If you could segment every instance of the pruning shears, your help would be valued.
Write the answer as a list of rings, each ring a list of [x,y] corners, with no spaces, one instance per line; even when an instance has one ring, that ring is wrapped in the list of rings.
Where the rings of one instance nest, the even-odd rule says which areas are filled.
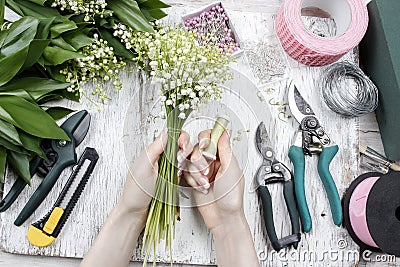
[[[257,189],[261,198],[265,223],[268,236],[274,249],[278,251],[283,248],[293,245],[296,249],[301,238],[299,219],[294,193],[292,174],[286,166],[275,158],[275,154],[273,149],[264,123],[262,122],[258,127],[256,133],[256,146],[263,159],[263,161],[256,174],[255,179]],[[271,195],[266,185],[273,183],[283,183],[283,192],[291,223],[292,231],[292,235],[291,235],[278,239],[275,228]]]
[[[44,140],[41,144],[47,158],[47,159],[36,157],[30,161],[30,173],[32,177],[36,174],[44,178],[40,185],[33,194],[16,219],[14,223],[17,226],[22,225],[40,205],[49,193],[62,172],[67,167],[77,163],[76,147],[84,140],[89,129],[90,123],[90,115],[85,109],[68,118],[61,126],[70,139],[70,141],[58,140]],[[0,213],[8,209],[26,186],[26,183],[20,176],[14,183],[12,187],[8,193],[0,203]]]
[[[324,186],[330,205],[333,220],[336,225],[340,226],[342,222],[342,210],[341,203],[337,188],[329,169],[330,164],[337,153],[339,148],[326,133],[310,106],[301,95],[296,86],[292,83],[289,88],[288,97],[289,106],[292,114],[300,124],[300,130],[296,136],[294,145],[292,145],[289,151],[289,156],[294,166],[294,177],[295,191],[303,228],[304,232],[309,232],[312,226],[312,222],[305,195],[304,181],[305,173],[305,155],[310,156],[315,154],[319,155],[318,166],[318,172]]]

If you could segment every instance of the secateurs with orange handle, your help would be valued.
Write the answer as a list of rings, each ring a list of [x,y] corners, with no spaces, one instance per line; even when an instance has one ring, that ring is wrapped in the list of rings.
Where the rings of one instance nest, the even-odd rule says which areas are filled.
[[[303,228],[303,232],[310,232],[312,225],[312,221],[306,200],[304,183],[305,171],[305,155],[311,156],[315,154],[319,155],[318,166],[318,172],[328,197],[329,202],[334,223],[339,226],[341,225],[343,216],[341,203],[337,188],[329,169],[329,165],[337,153],[339,148],[331,139],[320,124],[311,107],[304,99],[294,84],[292,83],[289,88],[288,97],[289,106],[292,114],[300,124],[300,130],[296,137],[294,145],[292,145],[289,151],[289,156],[294,166],[294,176],[295,192]]]
[[[99,157],[95,149],[87,147],[80,158],[72,173],[50,212],[45,215],[42,219],[32,224],[29,229],[27,234],[29,242],[34,245],[40,247],[46,247],[53,243],[58,236],[75,206],[85,187],[94,169]]]

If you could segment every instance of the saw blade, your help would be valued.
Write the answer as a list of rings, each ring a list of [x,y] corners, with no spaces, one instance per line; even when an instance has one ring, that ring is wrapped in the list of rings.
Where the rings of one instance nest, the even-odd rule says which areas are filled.
[[[64,187],[59,196],[54,204],[52,209],[40,220],[32,224],[39,229],[43,229],[53,210],[57,207],[61,207],[64,211],[59,221],[52,234],[53,237],[57,237],[67,220],[75,206],[85,187],[92,173],[99,158],[97,151],[94,148],[86,147],[78,162],[74,167],[73,171]]]

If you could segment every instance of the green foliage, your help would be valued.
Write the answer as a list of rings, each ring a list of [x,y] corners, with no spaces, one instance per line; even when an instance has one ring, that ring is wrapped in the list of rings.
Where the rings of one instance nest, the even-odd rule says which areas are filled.
[[[39,27],[40,21],[32,17],[26,16],[14,23],[7,29],[0,32],[0,158],[0,181],[3,181],[7,162],[28,184],[30,179],[29,168],[29,160],[36,155],[45,157],[40,146],[41,139],[45,138],[69,140],[69,138],[62,129],[58,127],[53,117],[60,118],[66,111],[56,111],[46,112],[37,103],[49,95],[65,90],[69,84],[60,82],[52,79],[39,77],[27,77],[21,73],[35,65],[42,56],[50,41],[46,39],[35,39],[35,36],[47,36],[50,28],[45,26],[49,20],[42,24],[45,27]],[[42,33],[47,30],[47,34]]]
[[[12,168],[29,183],[30,179],[29,168],[29,161],[35,156],[45,157],[40,145],[43,138],[68,140],[68,136],[54,122],[69,114],[72,110],[61,107],[49,107],[43,106],[46,102],[67,98],[75,101],[79,99],[79,92],[70,92],[74,84],[65,82],[71,80],[62,71],[84,63],[85,51],[89,51],[98,41],[94,36],[98,35],[105,40],[104,44],[112,47],[115,55],[119,57],[117,63],[125,67],[125,61],[132,60],[136,56],[134,50],[127,49],[120,39],[114,35],[114,25],[124,23],[135,31],[154,32],[151,22],[167,15],[161,10],[169,6],[159,0],[108,0],[98,13],[87,14],[84,8],[74,11],[54,5],[58,1],[34,0],[0,0],[0,27],[3,23],[5,5],[23,18],[0,31],[0,182],[4,181],[5,169],[7,165]],[[85,76],[100,81],[107,77],[95,77],[103,72]],[[103,70],[114,70],[111,65],[104,65]],[[79,5],[85,5],[85,1],[78,1]],[[75,73],[79,74],[79,69],[75,69]],[[114,64],[116,60],[108,60]],[[113,82],[118,84],[118,79]]]

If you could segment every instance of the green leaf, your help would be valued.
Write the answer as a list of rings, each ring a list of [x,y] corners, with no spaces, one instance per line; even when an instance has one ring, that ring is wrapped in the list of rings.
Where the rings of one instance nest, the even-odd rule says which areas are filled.
[[[15,145],[22,145],[22,143],[19,137],[19,135],[15,127],[11,124],[2,120],[0,120],[0,137]]]
[[[3,85],[12,79],[19,71],[23,65],[28,54],[30,44],[34,37],[36,33],[36,29],[38,25],[38,20],[29,17],[25,17],[12,24],[10,28],[6,30],[2,31],[3,44],[0,49],[0,86]]]
[[[0,57],[6,56],[10,55],[23,48],[29,46],[30,42],[34,39],[39,22],[37,19],[30,17],[24,17],[11,24],[10,28],[3,31],[6,35],[2,45],[1,50]]]
[[[67,42],[60,36],[60,37],[53,39],[51,41],[52,44],[59,47],[64,49],[67,50],[76,52],[76,49]]]
[[[64,98],[68,98],[62,95],[65,95],[62,93],[58,94],[48,94],[41,98],[38,102],[39,106],[40,105],[47,102],[54,101],[58,101],[63,99]]]
[[[50,28],[55,18],[53,17],[49,18],[43,18],[39,20],[39,23],[36,36],[35,35],[35,39],[48,39],[50,31]]]
[[[136,1],[139,3],[139,7],[142,9],[153,9],[168,8],[171,6],[159,0],[143,0],[141,1]]]
[[[20,89],[9,92],[0,92],[0,97],[3,96],[16,96],[24,99],[34,104],[36,104],[36,101],[27,91]]]
[[[132,60],[135,56],[131,51],[127,50],[123,44],[117,39],[108,31],[104,29],[99,29],[99,31],[101,38],[105,40],[114,48],[114,52],[116,55],[124,57],[129,60]]]
[[[0,86],[4,85],[5,84],[11,80],[19,71],[24,63],[26,56],[28,53],[28,47],[27,45],[24,49],[20,50],[12,55],[0,59]]]
[[[42,107],[54,120],[58,120],[63,118],[73,112],[75,111],[64,107]]]
[[[4,21],[5,9],[5,0],[0,0],[0,25],[3,25]]]
[[[143,9],[141,10],[143,14],[149,21],[153,21],[158,20],[168,15],[163,11],[160,9],[151,9],[149,10]]]
[[[49,7],[45,7],[29,1],[23,0],[6,0],[7,5],[15,12],[22,16],[30,16],[39,19],[54,18],[54,22],[62,22],[67,20],[69,20],[60,15],[60,14],[57,10],[57,9]]]
[[[69,92],[65,90],[63,91],[62,91],[60,95],[64,98],[71,100],[76,102],[80,100],[80,95],[76,93]]]
[[[82,54],[67,50],[61,48],[51,47],[46,47],[44,51],[43,55],[45,59],[49,65],[58,65],[63,63],[71,59],[79,58],[83,57]]]
[[[24,148],[35,153],[39,156],[43,158],[46,158],[46,156],[42,149],[40,145],[41,143],[41,139],[37,137],[33,136],[22,131],[19,131],[19,135],[22,142]]]
[[[79,31],[73,31],[75,32],[67,33],[63,34],[63,37],[66,42],[67,42],[77,50],[85,46],[91,45],[93,43],[93,39],[89,37],[85,34]]]
[[[153,27],[147,20],[142,13],[136,1],[132,0],[108,0],[107,3],[109,8],[115,12],[116,17],[124,23],[133,29],[139,31],[149,32],[153,33],[154,31]]]
[[[24,77],[22,78],[14,79],[9,83],[2,87],[0,87],[0,91],[5,92],[9,92],[19,90],[23,90],[29,93],[31,97],[32,97],[37,101],[47,94],[54,91],[59,90],[66,89],[69,85],[69,83],[65,83],[61,82],[51,79],[35,77]]]
[[[32,2],[40,5],[43,6],[44,4],[47,0],[28,0]]]
[[[6,0],[6,6],[10,8],[10,9],[16,13],[21,16],[25,16],[24,15],[22,11],[19,6],[20,5],[18,5],[12,0]]]
[[[38,106],[31,103],[21,98],[14,96],[0,96],[0,118],[12,124],[28,133],[38,137],[44,138],[55,139],[69,140],[69,139],[65,132],[61,129],[49,115]]]
[[[59,36],[61,34],[65,32],[77,29],[77,25],[73,21],[69,20],[62,23],[57,24],[53,25],[50,29],[51,34],[51,38],[55,38]]]
[[[22,65],[22,70],[26,69],[34,65],[38,60],[41,56],[45,48],[49,45],[50,41],[51,40],[43,39],[34,39],[30,44],[27,56],[23,66]]]
[[[7,141],[0,137],[0,146],[2,146],[9,150],[15,151],[16,152],[24,154],[29,155],[29,152],[22,147],[20,146],[15,145]]]
[[[0,146],[0,182],[3,183],[4,183],[5,173],[6,167],[7,153],[4,147]]]
[[[28,185],[30,185],[30,179],[31,179],[30,175],[29,164],[29,159],[27,155],[18,153],[12,151],[8,151],[8,156],[7,156],[9,164],[14,170],[18,174],[23,178]]]

